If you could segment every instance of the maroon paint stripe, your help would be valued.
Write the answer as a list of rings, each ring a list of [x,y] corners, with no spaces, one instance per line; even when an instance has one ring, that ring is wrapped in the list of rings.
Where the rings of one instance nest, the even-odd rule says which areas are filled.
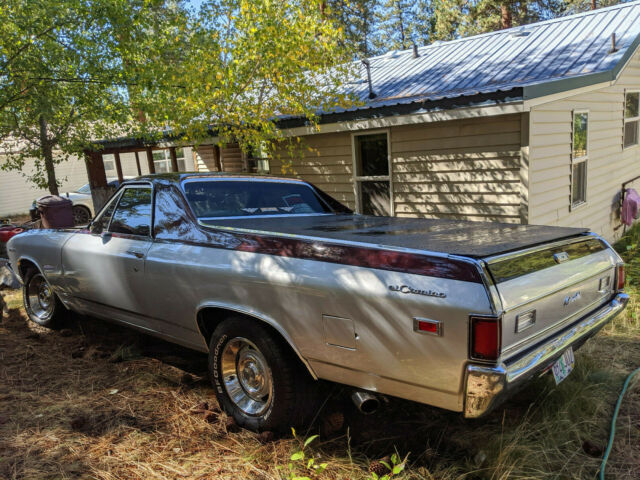
[[[479,273],[472,264],[463,261],[419,254],[372,248],[341,245],[297,239],[232,233],[241,243],[232,249],[243,251],[312,260],[392,271],[472,282],[477,283],[482,283]]]

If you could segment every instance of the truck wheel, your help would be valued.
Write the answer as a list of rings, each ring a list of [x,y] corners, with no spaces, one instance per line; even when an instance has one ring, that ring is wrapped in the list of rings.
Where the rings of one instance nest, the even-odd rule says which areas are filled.
[[[24,278],[24,283],[22,288],[23,294],[23,301],[26,313],[32,321],[41,326],[49,328],[55,328],[60,322],[66,311],[65,307],[61,303],[51,288],[44,276],[36,269],[32,267],[26,270]]]
[[[73,206],[72,211],[74,223],[75,226],[83,225],[87,225],[91,219],[91,213],[88,208],[80,205],[75,205],[77,206]]]
[[[308,397],[312,384],[312,380],[306,371],[301,368],[299,360],[281,338],[276,338],[268,329],[253,321],[240,317],[231,317],[218,325],[211,338],[209,353],[209,370],[220,406],[228,415],[232,416],[240,426],[254,430],[284,430],[303,423],[313,406]]]

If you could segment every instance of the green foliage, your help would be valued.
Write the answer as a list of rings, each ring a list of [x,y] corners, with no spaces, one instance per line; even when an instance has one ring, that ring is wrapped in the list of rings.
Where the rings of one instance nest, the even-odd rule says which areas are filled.
[[[285,473],[288,480],[310,480],[313,478],[318,478],[327,468],[328,463],[318,463],[313,455],[309,455],[307,447],[318,438],[318,435],[313,435],[304,440],[299,439],[294,428],[292,428],[293,437],[299,442],[299,449],[291,455],[289,464]]]
[[[4,26],[0,31],[0,139],[2,152],[8,153],[2,165],[4,169],[24,170],[27,159],[35,159],[35,168],[26,174],[38,187],[48,186],[52,194],[57,192],[54,165],[83,150],[92,138],[126,134],[131,128],[130,88],[143,85],[153,76],[166,45],[168,37],[175,38],[174,31],[180,30],[180,3],[173,0],[9,0],[0,7],[0,23]]]
[[[40,186],[48,185],[53,194],[58,190],[53,166],[87,147],[92,139],[134,135],[155,139],[169,131],[196,145],[214,129],[223,142],[238,141],[245,150],[270,147],[279,135],[272,120],[281,115],[302,115],[313,121],[317,110],[352,104],[341,88],[348,72],[342,30],[321,12],[321,0],[207,0],[198,12],[187,11],[180,0],[10,0],[0,7],[0,132],[1,150],[11,152],[1,166],[6,169],[24,170],[26,159],[35,158],[36,168],[29,178]]]
[[[406,463],[408,459],[408,455],[402,460],[397,453],[393,453],[390,458],[390,463],[385,462],[381,462],[387,469],[389,472],[381,476],[380,476],[374,472],[371,473],[369,480],[389,480],[400,475],[404,471],[406,467]]]
[[[208,0],[192,21],[185,39],[180,38],[180,59],[164,70],[158,69],[157,77],[137,99],[136,107],[146,113],[151,134],[164,126],[180,134],[184,141],[197,142],[209,134],[212,126],[223,143],[234,140],[245,150],[272,150],[280,134],[273,121],[277,116],[292,115],[307,117],[311,122],[316,121],[316,111],[351,105],[349,97],[343,93],[342,86],[348,77],[350,66],[345,62],[350,58],[344,49],[342,29],[322,13],[319,0]],[[166,89],[162,85],[180,81],[181,89]]]

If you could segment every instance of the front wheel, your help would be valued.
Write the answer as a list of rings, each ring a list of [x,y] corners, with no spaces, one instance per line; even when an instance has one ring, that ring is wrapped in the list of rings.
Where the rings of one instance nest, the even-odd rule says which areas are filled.
[[[252,320],[240,317],[232,317],[220,323],[211,337],[209,359],[209,370],[219,403],[228,415],[232,415],[240,426],[254,430],[283,430],[304,422],[313,405],[309,396],[312,381],[307,373],[301,367],[298,359],[284,342],[265,327]]]
[[[23,295],[23,301],[26,313],[32,321],[43,327],[52,328],[57,326],[65,313],[65,308],[58,299],[45,278],[38,270],[32,267],[27,270],[24,276]]]

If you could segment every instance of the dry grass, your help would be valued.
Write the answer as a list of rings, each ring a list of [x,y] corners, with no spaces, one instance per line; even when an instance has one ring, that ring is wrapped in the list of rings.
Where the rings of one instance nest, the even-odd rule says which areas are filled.
[[[65,331],[47,331],[26,321],[18,292],[3,292],[7,306],[0,328],[0,479],[243,479],[286,479],[290,455],[299,448],[299,440],[287,436],[268,441],[249,431],[227,431],[225,415],[217,412],[216,402],[206,376],[206,357],[92,318],[72,317]],[[410,458],[402,477],[408,479],[484,479],[595,478],[608,435],[610,418],[623,378],[640,363],[640,255],[636,256],[637,246],[632,237],[622,247],[629,265],[629,289],[633,300],[625,315],[603,331],[576,354],[577,368],[558,388],[549,376],[538,379],[509,403],[484,421],[469,422],[454,414],[398,400],[372,417],[362,417],[341,399],[339,387],[326,388],[328,401],[311,430],[299,433],[300,437],[321,431],[321,438],[312,444],[311,454],[329,466],[319,479],[366,479],[370,461],[396,451]],[[640,392],[637,381],[628,392],[619,420],[615,445],[607,470],[609,479],[640,479]],[[191,410],[204,401],[217,413],[210,423]],[[345,427],[334,433],[327,433],[327,422],[345,415]],[[296,466],[297,474],[309,473]]]

